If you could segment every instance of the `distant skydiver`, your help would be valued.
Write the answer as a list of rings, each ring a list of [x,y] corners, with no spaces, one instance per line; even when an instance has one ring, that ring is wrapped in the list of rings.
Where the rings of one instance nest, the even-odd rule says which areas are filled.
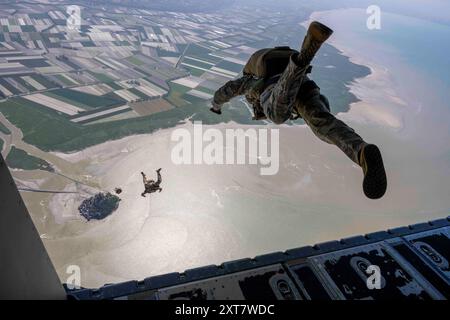
[[[145,194],[150,193],[148,194],[153,193],[157,191],[161,192],[162,191],[162,187],[161,189],[160,185],[162,181],[161,175],[160,173],[161,169],[160,167],[157,171],[156,169],[157,175],[157,179],[156,183],[154,180],[148,180],[144,172],[141,172],[142,178],[143,176],[143,181],[145,189],[143,193],[140,195],[145,198]]]
[[[309,27],[301,48],[300,52],[288,47],[278,47],[258,50],[250,58],[244,68],[242,77],[228,82],[216,91],[212,103],[211,111],[220,115],[222,105],[239,95],[245,95],[246,99],[253,105],[254,115],[253,120],[268,119],[277,124],[281,124],[290,119],[302,118],[317,137],[326,142],[337,146],[353,161],[361,166],[364,174],[363,189],[366,196],[371,199],[381,198],[385,193],[387,185],[387,180],[381,153],[376,145],[367,143],[351,128],[331,114],[328,99],[320,93],[320,88],[306,76],[311,70],[310,63],[321,46],[331,35],[333,31],[321,23],[314,21]]]

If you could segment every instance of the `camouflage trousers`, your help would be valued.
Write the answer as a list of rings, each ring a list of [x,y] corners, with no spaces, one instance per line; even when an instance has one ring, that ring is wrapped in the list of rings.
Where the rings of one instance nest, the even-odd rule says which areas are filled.
[[[359,164],[358,154],[360,150],[365,143],[363,139],[350,127],[330,113],[330,109],[328,101],[326,97],[320,93],[319,87],[312,81],[307,78],[303,70],[298,67],[291,61],[277,82],[269,85],[261,95],[260,99],[262,107],[266,116],[275,123],[283,123],[291,117],[294,108],[318,138],[330,144],[334,144],[344,152],[355,163]]]

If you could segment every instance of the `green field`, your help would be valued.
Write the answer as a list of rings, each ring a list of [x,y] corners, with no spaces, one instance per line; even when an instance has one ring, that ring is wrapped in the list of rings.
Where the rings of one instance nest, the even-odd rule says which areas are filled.
[[[15,169],[32,170],[41,169],[39,170],[53,171],[52,166],[47,162],[39,158],[34,157],[23,150],[19,149],[14,146],[13,145],[6,159],[5,158],[6,162],[9,167]]]
[[[156,48],[157,53],[159,57],[178,57],[179,55],[179,53],[175,52],[167,51],[160,48]]]
[[[58,79],[60,81],[65,85],[68,86],[73,86],[78,84],[73,81],[72,81],[65,77],[59,74],[53,76]]]
[[[178,107],[182,107],[186,105],[187,104],[183,97],[190,89],[190,88],[174,83],[170,82],[169,84],[170,90],[168,95],[166,99],[167,100],[174,105]]]
[[[242,65],[227,61],[223,60],[225,61],[223,61],[216,65],[216,67],[239,73],[243,70],[244,66],[242,66]]]
[[[133,45],[129,42],[124,40],[125,41],[116,41],[112,42],[115,44],[113,45],[120,46],[129,46]]]
[[[175,77],[183,76],[185,73],[180,70],[178,70],[170,68],[157,68],[159,69],[152,70],[150,71],[150,75],[164,80],[176,78]]]
[[[53,91],[48,91],[43,93],[45,95],[70,104],[78,107],[84,110],[89,111],[87,110],[92,110],[93,108],[88,106],[80,101],[75,101],[64,97],[53,93]]]
[[[0,111],[16,126],[21,129],[24,135],[23,140],[45,151],[51,151],[72,152],[107,141],[118,139],[131,135],[149,133],[159,129],[172,127],[195,114],[194,120],[201,120],[208,124],[226,122],[232,120],[241,123],[251,123],[250,116],[247,110],[242,108],[232,110],[225,108],[221,117],[211,112],[203,101],[201,105],[184,103],[184,108],[176,108],[144,117],[94,124],[86,126],[72,122],[65,116],[22,98],[13,98],[0,104]]]
[[[185,53],[185,56],[190,56],[196,58],[213,63],[219,63],[222,59],[209,55],[212,51],[210,50],[195,44],[190,44],[188,48]]]
[[[139,66],[144,65],[144,62],[140,60],[136,57],[134,56],[130,56],[132,57],[128,57],[126,60],[131,63],[137,66]]]
[[[122,99],[115,98],[104,96],[98,96],[74,90],[64,88],[62,89],[57,89],[47,93],[49,95],[57,99],[60,99],[74,105],[79,105],[80,107],[85,106],[85,108],[91,109],[108,106],[112,106],[122,104],[126,102]]]
[[[2,123],[0,123],[0,132],[1,132],[8,135],[11,134],[10,130]]]
[[[56,83],[52,82],[47,78],[39,74],[32,74],[31,77],[36,81],[42,85],[47,88],[55,88],[59,86]]]
[[[124,88],[122,87],[116,83],[114,82],[107,82],[109,83],[105,83],[114,90],[119,90]]]
[[[93,76],[100,82],[110,84],[108,83],[113,82],[116,81],[112,78],[103,73],[99,73],[91,71],[87,71]]]
[[[189,58],[185,58],[184,60],[183,58],[183,63],[185,63],[205,69],[209,69],[213,66],[212,65],[195,60]]]
[[[0,79],[0,84],[7,89],[12,93],[15,95],[18,94],[22,93],[21,92],[8,82],[5,79],[1,78]]]
[[[205,71],[197,69],[197,68],[190,67],[185,65],[182,65],[182,67],[188,71],[190,75],[197,76],[195,77],[200,77],[201,75],[205,73]]]
[[[21,64],[30,68],[45,67],[46,67],[50,66],[45,59],[41,59],[37,58],[39,59],[30,59],[18,60],[16,61],[21,63]]]
[[[205,100],[192,95],[186,94],[184,97],[185,100],[190,103],[194,105],[196,105],[200,107],[201,108],[206,108],[208,104],[209,103]]]
[[[216,91],[205,87],[198,86],[194,89],[196,90],[207,93],[213,95],[214,95],[215,92]]]
[[[135,88],[131,88],[129,89],[128,90],[128,91],[134,94],[142,99],[148,99],[149,97],[147,95]]]
[[[81,43],[83,46],[84,47],[94,47],[96,46],[94,42],[90,41],[81,41]]]
[[[30,92],[36,91],[36,89],[27,82],[20,77],[18,76],[14,77],[10,77],[12,78],[18,83],[28,90]]]

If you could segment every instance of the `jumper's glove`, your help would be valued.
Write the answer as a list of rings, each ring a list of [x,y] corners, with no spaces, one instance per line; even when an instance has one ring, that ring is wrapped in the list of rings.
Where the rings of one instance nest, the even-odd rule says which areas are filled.
[[[218,104],[212,100],[211,105],[212,103],[212,108],[211,106],[210,111],[214,112],[215,113],[220,115],[222,114],[221,109],[222,106]]]

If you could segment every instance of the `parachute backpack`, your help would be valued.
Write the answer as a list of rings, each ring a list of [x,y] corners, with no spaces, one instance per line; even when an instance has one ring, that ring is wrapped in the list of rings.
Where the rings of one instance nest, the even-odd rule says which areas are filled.
[[[271,77],[279,74],[283,72],[286,68],[289,62],[289,59],[291,55],[299,52],[287,46],[280,46],[282,47],[269,48],[261,49],[252,54],[252,55],[245,66],[243,72],[244,75],[251,75],[258,78],[263,78],[267,79]]]
[[[291,55],[300,53],[298,51],[286,46],[280,46],[278,47],[261,49],[255,52],[250,58],[244,68],[243,73],[245,75],[249,75],[266,80],[282,73],[286,68],[289,62]],[[258,120],[264,114],[261,109],[254,106],[254,120]],[[300,118],[298,111],[294,110],[290,120],[294,120]],[[310,72],[310,68],[307,72]]]

